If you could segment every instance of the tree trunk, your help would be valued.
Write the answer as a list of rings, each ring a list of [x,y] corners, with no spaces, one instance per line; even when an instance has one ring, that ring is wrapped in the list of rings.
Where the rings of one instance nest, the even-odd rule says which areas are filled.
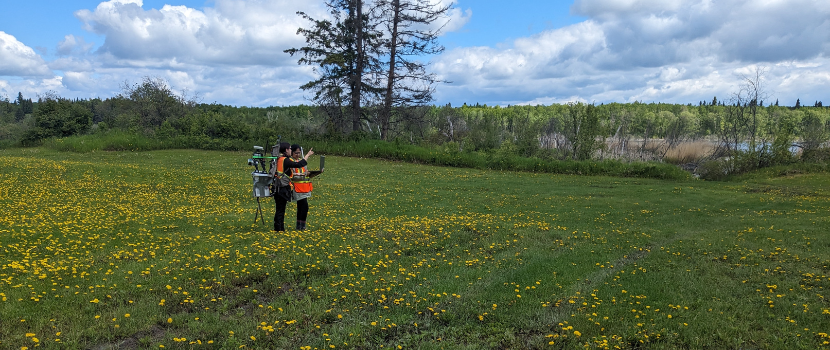
[[[395,77],[395,71],[397,48],[398,28],[398,24],[400,20],[400,0],[393,0],[392,3],[394,13],[393,18],[392,29],[390,41],[390,58],[386,89],[385,94],[383,110],[381,114],[381,125],[382,123],[381,137],[383,140],[387,140],[388,136],[391,114],[393,92]]]
[[[356,57],[355,70],[352,76],[351,103],[353,132],[360,130],[360,122],[361,112],[360,105],[362,81],[364,66],[365,51],[363,43],[363,27],[362,0],[354,0],[353,6],[355,7],[354,11],[355,17],[353,21],[355,33]]]

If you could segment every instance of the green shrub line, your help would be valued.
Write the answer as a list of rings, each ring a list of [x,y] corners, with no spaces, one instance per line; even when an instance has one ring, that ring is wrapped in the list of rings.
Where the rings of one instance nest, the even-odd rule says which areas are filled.
[[[316,153],[352,157],[370,158],[451,167],[491,170],[598,176],[608,176],[650,178],[672,180],[679,180],[691,178],[689,173],[671,164],[655,162],[625,162],[613,160],[591,161],[556,160],[518,156],[514,145],[507,142],[493,152],[467,152],[441,147],[430,148],[422,146],[377,140],[337,141],[308,139],[289,141],[302,143],[307,149],[313,147]],[[203,135],[195,136],[179,136],[167,138],[152,138],[138,134],[114,130],[103,133],[48,139],[42,144],[47,148],[67,152],[87,153],[98,151],[148,151],[166,149],[195,149],[225,151],[248,151],[257,142],[211,138]],[[262,144],[267,149],[269,145]]]
[[[112,130],[96,134],[74,136],[63,138],[51,138],[44,141],[43,146],[55,150],[68,152],[85,153],[100,151],[147,151],[167,149],[194,149],[228,151],[236,151],[250,148],[247,141],[239,140],[231,140],[211,138],[205,135],[191,136],[180,136],[168,138],[151,138],[143,135],[117,130]]]

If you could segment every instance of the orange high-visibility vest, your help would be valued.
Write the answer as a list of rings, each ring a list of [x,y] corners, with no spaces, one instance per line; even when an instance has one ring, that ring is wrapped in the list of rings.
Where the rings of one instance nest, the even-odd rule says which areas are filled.
[[[291,185],[290,180],[284,172],[284,160],[287,157],[280,157],[275,161],[277,162],[276,166],[276,170],[274,174],[274,180],[277,184],[277,186],[282,187],[289,186]]]
[[[308,177],[308,171],[306,167],[300,168],[292,168],[291,183],[293,184],[294,192],[301,193],[307,193],[312,191],[313,187],[312,183]]]
[[[283,173],[284,171],[284,163],[283,165],[284,159],[287,157],[279,157],[277,160],[277,172],[279,173]]]

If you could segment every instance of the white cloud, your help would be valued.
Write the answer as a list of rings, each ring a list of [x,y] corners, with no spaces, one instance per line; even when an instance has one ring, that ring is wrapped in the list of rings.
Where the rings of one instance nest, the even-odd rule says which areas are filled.
[[[448,21],[444,23],[444,25],[442,33],[446,33],[453,32],[460,30],[463,26],[467,24],[472,17],[472,10],[470,9],[463,10],[459,8],[451,8],[448,15]]]
[[[52,75],[44,60],[31,48],[18,41],[15,37],[0,30],[0,76],[29,77],[44,77]]]
[[[473,12],[469,8],[465,10],[458,7],[451,7],[448,12],[445,20],[437,21],[433,24],[436,28],[441,28],[441,34],[443,34],[458,31],[468,23],[472,17]],[[431,3],[441,7],[448,6],[452,6],[455,4],[455,0],[431,0]]]
[[[515,40],[504,48],[470,47],[454,49],[435,59],[433,69],[443,78],[454,83],[438,89],[438,101],[508,104],[548,101],[584,100],[597,102],[628,101],[696,102],[701,98],[711,99],[715,95],[725,97],[739,80],[735,69],[756,65],[774,66],[782,62],[792,62],[788,68],[775,67],[767,73],[771,88],[794,102],[796,95],[819,95],[827,84],[822,70],[830,56],[830,2],[823,0],[762,1],[746,0],[576,0],[571,9],[573,14],[589,17],[584,22]],[[797,76],[808,86],[785,85],[787,74]]]
[[[60,57],[48,63],[50,69],[61,71],[86,72],[91,71],[95,69],[95,63],[89,59],[84,58],[70,57]]]
[[[160,60],[169,63],[190,63],[208,65],[273,65],[293,62],[282,50],[300,45],[304,42],[296,33],[297,29],[306,24],[295,12],[301,10],[322,16],[321,8],[315,3],[298,2],[290,0],[217,0],[214,7],[201,10],[180,6],[165,5],[160,9],[143,10],[141,1],[114,0],[100,3],[94,10],[80,10],[75,13],[88,30],[107,37],[98,52],[116,64],[152,65]],[[149,61],[154,63],[138,63],[142,61]]]
[[[179,93],[185,90],[189,96],[198,95],[203,102],[237,105],[262,106],[273,105],[296,105],[308,102],[299,86],[307,82],[310,75],[305,71],[306,67],[274,67],[252,66],[230,67],[212,67],[197,65],[183,64],[177,69],[122,67],[98,67],[91,71],[83,72],[66,72],[63,81],[64,89],[69,91],[72,96],[87,97],[102,97],[113,96],[121,92],[121,88],[125,82],[129,84],[140,82],[144,76],[158,77],[167,81],[173,90]]]
[[[94,44],[88,43],[81,37],[77,37],[71,34],[65,36],[64,40],[59,43],[57,48],[57,52],[59,56],[77,55],[82,55],[86,54],[93,48]]]
[[[60,91],[62,88],[62,78],[58,76],[55,76],[50,78],[20,78],[14,77],[7,79],[0,79],[0,97],[5,96],[13,99],[17,97],[18,93],[22,93],[25,98],[31,98],[36,100],[38,95],[42,94],[48,91]]]
[[[89,72],[76,72],[68,71],[70,72],[65,72],[62,81],[63,86],[72,91],[87,91],[94,90],[99,87],[97,81],[93,78],[93,74]]]
[[[64,71],[63,90],[73,95],[111,96],[117,94],[125,82],[132,83],[138,82],[145,76],[165,78],[176,91],[187,90],[190,95],[198,94],[203,101],[241,105],[283,105],[308,103],[299,87],[314,78],[308,66],[297,66],[297,58],[282,52],[286,49],[303,45],[305,40],[296,34],[299,27],[309,24],[295,13],[302,10],[315,18],[327,17],[321,1],[301,2],[290,0],[216,0],[213,7],[206,7],[202,10],[181,6],[166,5],[159,9],[144,9],[142,0],[112,0],[99,3],[95,9],[75,11],[75,16],[83,22],[86,30],[105,37],[103,44],[90,55],[88,45],[82,38],[68,36],[58,45],[58,52],[68,54],[49,63],[53,69]]]

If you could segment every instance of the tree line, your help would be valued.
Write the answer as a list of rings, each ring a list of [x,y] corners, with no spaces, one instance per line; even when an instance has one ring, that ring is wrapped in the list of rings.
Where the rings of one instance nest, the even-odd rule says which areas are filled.
[[[188,147],[207,145],[215,149],[248,149],[247,144],[271,144],[280,136],[300,140],[354,141],[377,140],[441,149],[449,153],[479,153],[506,152],[515,156],[545,159],[592,160],[608,159],[668,161],[669,151],[684,143],[700,141],[713,145],[707,159],[741,159],[740,167],[751,169],[800,160],[825,161],[827,156],[827,143],[830,138],[830,107],[789,107],[770,105],[751,99],[713,104],[620,103],[598,104],[572,103],[543,106],[429,105],[412,106],[406,109],[408,117],[395,124],[385,124],[382,118],[362,117],[355,129],[347,133],[332,125],[330,106],[242,107],[199,103],[195,97],[173,91],[164,80],[148,77],[137,83],[124,86],[121,94],[105,99],[66,99],[49,92],[33,102],[20,94],[16,100],[0,99],[0,146],[35,146],[49,139],[122,132],[160,140],[176,138],[192,140]],[[362,114],[371,116],[373,111],[361,110]],[[341,109],[347,114],[351,107],[345,106]]]

